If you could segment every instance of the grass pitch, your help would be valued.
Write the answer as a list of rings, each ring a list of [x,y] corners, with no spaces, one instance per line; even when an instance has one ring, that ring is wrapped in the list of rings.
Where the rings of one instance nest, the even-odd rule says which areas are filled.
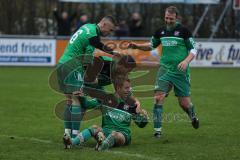
[[[133,124],[131,128],[133,133],[131,145],[119,148],[114,148],[106,152],[96,152],[93,148],[95,144],[94,140],[71,150],[64,150],[62,144],[63,126],[63,122],[54,115],[54,107],[59,101],[63,100],[63,96],[49,89],[48,82],[48,78],[53,68],[4,67],[1,67],[0,72],[0,131],[0,160],[23,160],[27,159],[40,160],[44,159],[55,160],[61,159],[66,160],[71,159],[88,160],[103,159],[101,160],[112,159],[137,160],[141,159],[158,160],[171,160],[176,159],[183,160],[204,160],[208,159],[215,160],[223,159],[230,160],[240,160],[240,99],[240,69],[212,69],[206,68],[202,69],[192,68],[192,100],[196,107],[196,111],[200,121],[200,128],[197,130],[193,129],[187,120],[182,110],[178,107],[177,100],[172,93],[168,97],[164,106],[164,112],[163,135],[160,139],[153,138],[153,123],[149,123],[145,129],[139,129]],[[150,113],[152,112],[153,102],[152,98],[140,99],[142,106]],[[101,118],[100,117],[82,123],[81,130],[95,123],[100,124]],[[178,115],[177,119],[174,115]]]

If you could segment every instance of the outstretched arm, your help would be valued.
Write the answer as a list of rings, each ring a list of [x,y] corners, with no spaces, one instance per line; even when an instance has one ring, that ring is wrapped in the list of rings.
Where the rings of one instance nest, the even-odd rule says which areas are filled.
[[[155,48],[156,48],[161,44],[160,37],[161,30],[157,30],[152,37],[150,42],[148,43],[139,44],[132,42],[129,43],[128,48],[137,49],[145,51],[150,51],[154,49]]]
[[[153,49],[150,43],[139,44],[132,42],[130,42],[128,46],[128,48],[137,49],[145,51],[149,51],[153,50]]]
[[[91,45],[98,49],[102,50],[102,51],[112,55],[117,55],[117,57],[119,53],[115,51],[110,47],[106,45],[103,44],[105,43],[102,43],[99,36],[96,36],[89,39],[90,46]]]

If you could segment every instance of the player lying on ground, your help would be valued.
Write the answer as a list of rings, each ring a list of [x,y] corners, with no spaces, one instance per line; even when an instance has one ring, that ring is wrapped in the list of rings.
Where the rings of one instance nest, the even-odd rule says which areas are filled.
[[[131,135],[130,126],[132,118],[136,124],[141,128],[145,127],[148,122],[148,117],[147,112],[139,107],[134,106],[130,106],[124,102],[131,96],[130,88],[131,89],[130,83],[129,79],[118,80],[117,85],[115,95],[119,102],[119,105],[115,107],[115,108],[103,105],[99,106],[102,112],[102,128],[95,125],[89,128],[84,130],[75,137],[71,139],[70,135],[64,134],[64,143],[66,148],[70,148],[70,146],[74,145],[78,145],[82,143],[87,141],[90,137],[94,137],[97,141],[96,150],[100,151],[108,149],[114,146],[118,146],[127,145],[131,142]]]

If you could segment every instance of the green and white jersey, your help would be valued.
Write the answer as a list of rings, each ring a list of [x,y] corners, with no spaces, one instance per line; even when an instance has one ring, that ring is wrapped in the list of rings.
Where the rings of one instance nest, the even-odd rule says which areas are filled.
[[[177,65],[187,57],[190,51],[190,50],[195,49],[195,43],[192,37],[192,35],[188,29],[179,24],[176,24],[176,27],[172,30],[167,30],[166,27],[161,28],[155,32],[155,33],[152,37],[151,42],[152,48],[156,48],[157,46],[161,44],[162,46],[162,55],[160,61],[160,65],[165,68],[170,72],[174,73],[175,74],[185,74],[186,72],[179,71]],[[187,73],[189,72],[189,68],[188,66]]]
[[[107,129],[112,130],[123,132],[126,134],[130,135],[131,133],[130,129],[129,128],[131,123],[132,115],[126,111],[119,109],[106,106],[102,106],[102,127]]]
[[[100,30],[97,24],[86,24],[81,27],[80,27],[78,31],[73,35],[68,43],[63,55],[62,56],[58,62],[62,64],[74,58],[82,55],[93,55],[95,49],[98,44],[99,46],[100,40]]]
[[[130,91],[128,97],[124,100],[120,98],[118,98],[118,106],[117,106],[114,108],[103,105],[101,109],[102,109],[102,128],[106,128],[110,130],[118,131],[123,132],[128,135],[131,135],[130,127],[132,119],[134,121],[137,126],[141,128],[145,127],[148,122],[147,117],[143,115],[139,114],[136,113],[136,110],[135,99],[133,103],[131,96],[132,94]]]

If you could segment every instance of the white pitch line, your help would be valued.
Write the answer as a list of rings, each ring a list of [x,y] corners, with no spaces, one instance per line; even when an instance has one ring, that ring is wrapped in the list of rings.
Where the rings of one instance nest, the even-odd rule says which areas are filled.
[[[105,151],[105,153],[115,154],[118,155],[130,157],[134,157],[142,159],[153,160],[164,160],[161,158],[159,158],[147,156],[141,154],[135,153],[130,153],[118,151],[113,151],[107,150],[109,151]],[[49,144],[55,144],[62,145],[59,143],[57,143],[50,140],[45,140],[33,137],[22,137],[10,135],[1,135],[0,133],[0,137],[4,137],[12,139],[28,140],[30,141],[42,143]],[[87,149],[91,149],[92,151],[92,148],[84,146],[83,147]]]
[[[117,151],[106,151],[113,154],[122,155],[129,157],[134,157],[147,160],[164,160],[161,158],[159,158],[147,156],[140,154],[135,153],[135,154],[125,152]]]
[[[0,135],[2,137],[11,138],[9,139],[13,139],[17,138],[15,139],[26,140],[33,141],[43,143],[49,144],[53,144],[53,142],[49,140],[45,140],[32,137],[23,137],[8,135]]]

